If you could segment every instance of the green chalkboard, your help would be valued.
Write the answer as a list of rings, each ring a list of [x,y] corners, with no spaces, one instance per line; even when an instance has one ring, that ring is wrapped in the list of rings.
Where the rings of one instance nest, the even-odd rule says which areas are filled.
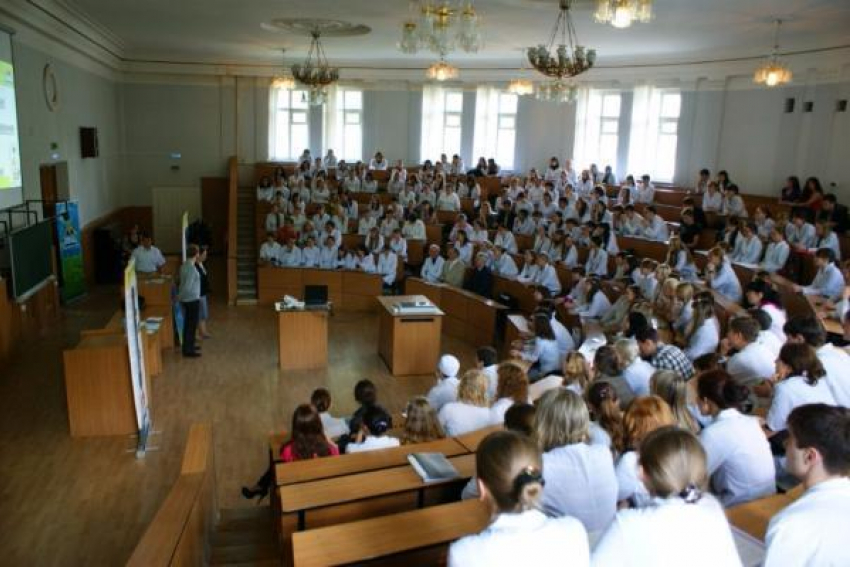
[[[15,231],[9,235],[9,243],[12,272],[12,284],[14,298],[19,299],[53,275],[52,264],[53,222],[46,220]]]

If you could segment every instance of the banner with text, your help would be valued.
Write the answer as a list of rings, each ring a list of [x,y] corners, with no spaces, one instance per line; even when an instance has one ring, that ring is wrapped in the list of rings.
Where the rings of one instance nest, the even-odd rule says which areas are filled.
[[[79,204],[75,201],[57,202],[55,206],[57,236],[58,242],[60,263],[59,267],[62,285],[60,290],[62,301],[66,303],[86,293],[79,221]]]

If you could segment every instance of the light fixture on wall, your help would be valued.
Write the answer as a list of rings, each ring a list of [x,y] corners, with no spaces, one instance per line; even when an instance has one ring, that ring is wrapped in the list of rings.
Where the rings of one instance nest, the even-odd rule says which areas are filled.
[[[458,48],[467,53],[476,53],[483,44],[479,28],[479,17],[471,0],[466,0],[456,5],[448,0],[411,0],[410,5],[410,16],[402,25],[402,38],[398,45],[401,51],[408,54],[415,54],[421,49],[427,49],[442,57]]]
[[[616,28],[628,28],[633,22],[648,23],[653,17],[652,4],[652,0],[597,0],[596,4],[597,6],[594,16],[596,22],[605,24],[609,23]]]
[[[538,85],[535,94],[535,99],[547,102],[553,102],[561,104],[572,104],[576,102],[578,94],[578,88],[575,84],[559,80]]]
[[[426,74],[429,79],[435,80],[441,82],[448,80],[457,78],[459,73],[458,68],[448,64],[442,57],[438,62],[431,65],[427,70]]]
[[[576,76],[592,68],[596,59],[596,50],[586,48],[579,44],[570,12],[573,0],[559,0],[560,11],[548,44],[527,48],[527,58],[530,64],[540,73],[557,81],[567,78]],[[560,42],[556,44],[559,38]]]
[[[272,80],[272,86],[276,88],[285,89],[291,89],[295,87],[295,82],[294,78],[288,75],[286,71],[285,61],[284,60],[283,74],[274,76]],[[286,49],[282,48],[281,51],[283,58],[285,58]]]
[[[306,61],[302,64],[294,64],[291,69],[294,79],[308,87],[307,102],[312,106],[321,106],[327,101],[326,87],[339,80],[339,69],[329,65],[323,48],[320,41],[320,30],[316,27],[311,33],[312,38]]]
[[[790,82],[792,79],[792,73],[790,69],[778,59],[778,34],[782,21],[777,18],[774,33],[774,43],[772,52],[767,61],[756,70],[754,76],[754,82],[758,84],[763,84],[768,87],[772,87]]]

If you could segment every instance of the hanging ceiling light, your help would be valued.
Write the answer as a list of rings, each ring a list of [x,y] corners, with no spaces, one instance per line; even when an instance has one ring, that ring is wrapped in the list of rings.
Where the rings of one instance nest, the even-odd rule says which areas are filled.
[[[556,80],[545,84],[538,85],[535,94],[535,98],[542,101],[569,104],[576,103],[578,92],[578,88],[575,84],[565,82],[560,80]]]
[[[276,88],[285,89],[291,89],[295,87],[295,82],[294,78],[288,75],[286,71],[285,61],[284,60],[283,74],[274,76],[272,80],[272,86]],[[281,52],[285,59],[286,49],[281,49]]]
[[[766,62],[755,71],[754,78],[754,83],[761,84],[771,87],[787,83],[792,80],[792,72],[787,66],[779,61],[777,52],[778,50],[778,35],[781,24],[781,20],[777,19],[774,34],[774,43],[772,53]]]
[[[532,81],[518,77],[509,82],[507,89],[507,92],[520,96],[530,95],[534,93],[534,85]],[[522,60],[517,74],[522,74],[524,70]]]
[[[483,44],[479,28],[479,17],[471,0],[466,0],[456,6],[447,0],[436,1],[430,0],[412,0],[410,4],[410,15],[402,26],[402,38],[398,45],[401,51],[408,54],[415,54],[421,49],[426,49],[442,57],[458,48],[467,53],[476,53]]]
[[[451,79],[454,79],[458,77],[459,71],[457,68],[449,64],[442,58],[438,62],[431,65],[426,72],[427,78],[441,82]]]
[[[630,26],[634,22],[647,23],[653,18],[652,5],[652,0],[596,0],[597,7],[594,17],[596,22],[605,24],[610,23],[613,27],[620,28],[625,28]]]
[[[323,47],[320,42],[320,30],[316,27],[311,33],[312,38],[307,58],[304,64],[294,64],[291,69],[294,79],[308,87],[308,93],[305,97],[311,106],[319,106],[325,103],[327,99],[326,87],[339,80],[339,68],[329,66]]]
[[[593,67],[596,59],[596,51],[592,49],[587,50],[579,44],[570,13],[570,8],[573,0],[559,0],[560,11],[550,39],[547,45],[542,44],[535,47],[528,48],[527,53],[528,60],[533,67],[542,74],[559,80],[581,74]],[[556,42],[560,34],[560,42],[555,49]]]

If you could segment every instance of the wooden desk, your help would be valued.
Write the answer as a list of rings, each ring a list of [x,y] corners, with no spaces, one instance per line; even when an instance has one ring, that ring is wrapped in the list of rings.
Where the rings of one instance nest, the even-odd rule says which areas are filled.
[[[470,452],[475,453],[482,440],[493,432],[504,430],[501,425],[494,425],[455,438],[455,440]]]
[[[432,314],[420,314],[401,315],[394,310],[396,303],[415,301],[427,301],[426,296],[414,295],[412,296],[390,296],[377,298],[381,306],[380,313],[378,350],[393,375],[397,376],[429,374],[434,373],[440,354],[441,332],[443,312],[438,309]]]
[[[281,300],[285,294],[303,300],[304,285],[328,285],[329,298],[334,304],[334,308],[343,311],[374,311],[379,307],[374,298],[382,294],[382,280],[380,275],[348,270],[325,270],[309,268],[283,268],[264,265],[258,267],[258,305],[270,305]]]
[[[842,323],[824,314],[824,305],[826,304],[826,300],[820,296],[804,295],[815,315],[817,316],[827,333],[843,336],[844,334],[844,329]],[[833,307],[828,311],[834,311]]]
[[[732,525],[747,533],[760,541],[764,541],[768,525],[772,517],[781,510],[793,502],[802,495],[802,487],[798,486],[784,494],[778,494],[738,505],[727,509],[726,514],[729,521]]]
[[[329,312],[325,310],[287,310],[278,312],[279,369],[283,371],[294,370],[302,370],[327,367],[328,354],[328,322]]]
[[[407,455],[416,452],[438,452],[450,457],[461,455],[469,452],[459,439],[446,438],[440,440],[379,450],[341,455],[337,457],[318,460],[297,461],[289,463],[278,463],[275,467],[275,480],[277,485],[281,486],[389,468],[408,465]]]
[[[494,282],[493,289],[494,297],[498,297],[501,294],[505,294],[514,298],[517,302],[519,309],[526,314],[530,314],[536,306],[533,290],[528,286],[516,280],[494,275]]]
[[[487,506],[479,500],[469,500],[422,509],[297,533],[293,535],[294,563],[300,567],[326,566],[350,564],[392,555],[401,564],[413,565],[440,564],[446,552],[447,545],[463,536],[479,532],[489,524],[490,516]],[[406,561],[396,554],[424,549],[432,552],[425,557],[419,552],[415,559],[405,555]],[[339,545],[327,545],[336,541]]]
[[[507,316],[507,321],[505,327],[505,334],[502,347],[503,351],[502,356],[505,359],[509,359],[512,348],[512,344],[516,341],[520,340],[529,333],[528,324],[525,315],[519,314],[512,314]]]
[[[144,297],[146,306],[172,306],[172,301],[171,294],[174,281],[170,275],[152,276],[137,274],[137,285],[138,295]]]
[[[75,348],[63,352],[66,393],[71,436],[129,435],[137,432],[135,405],[130,373],[130,364],[126,338],[123,333],[108,332],[101,334],[84,336]],[[148,392],[150,387],[148,376]]]

